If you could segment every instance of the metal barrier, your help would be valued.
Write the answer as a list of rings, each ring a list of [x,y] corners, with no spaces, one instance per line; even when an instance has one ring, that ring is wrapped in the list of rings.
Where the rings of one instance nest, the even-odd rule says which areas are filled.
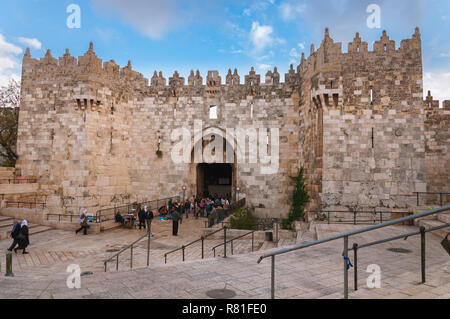
[[[30,184],[37,183],[37,179],[21,179],[15,178],[13,179],[0,179],[0,184]]]
[[[131,210],[135,209],[136,210],[140,207],[147,206],[151,209],[159,209],[160,206],[168,204],[169,200],[175,201],[179,201],[180,197],[177,196],[172,197],[139,203],[134,203],[116,207],[104,209],[97,211],[95,218],[98,224],[106,221],[115,220],[115,216],[119,213],[124,215],[128,214]]]
[[[167,256],[171,254],[181,250],[182,252],[182,261],[185,262],[185,249],[199,242],[203,243],[202,244],[201,247],[202,255],[202,259],[204,259],[204,243],[205,239],[212,236],[213,235],[222,231],[224,232],[224,258],[226,258],[226,234],[228,227],[224,227],[206,236],[201,237],[201,238],[190,243],[186,245],[181,246],[181,247],[164,254],[165,262],[166,265],[167,263]]]
[[[421,266],[422,284],[426,282],[425,263],[426,258],[425,249],[425,233],[434,231],[450,227],[450,223],[427,229],[421,226],[419,231],[413,232],[403,235],[393,237],[386,239],[375,241],[367,244],[359,245],[355,243],[352,248],[348,249],[348,251],[354,251],[354,291],[358,290],[358,251],[363,248],[385,243],[401,239],[407,240],[410,237],[418,235],[421,235]]]
[[[46,206],[46,204],[44,203],[30,202],[22,202],[10,201],[6,201],[6,208],[27,208],[31,209],[35,208],[35,209],[39,208],[44,209]]]
[[[275,251],[275,252],[265,254],[259,257],[258,263],[261,263],[265,259],[271,257],[271,298],[275,300],[275,258],[276,256],[318,245],[333,241],[340,239],[344,239],[344,298],[348,300],[348,268],[349,262],[348,253],[349,249],[348,245],[349,237],[363,233],[406,222],[432,215],[444,212],[450,210],[450,205],[443,207],[405,217],[366,227],[353,231],[340,234],[320,240],[304,243]]]
[[[420,203],[421,195],[427,195],[426,202],[422,204],[424,205],[434,205],[432,204],[438,205],[442,207],[445,204],[450,203],[450,193],[446,192],[414,192],[415,195],[417,200],[417,206],[420,206]],[[435,199],[435,195],[439,195],[439,204]],[[446,197],[444,201],[444,196]]]
[[[47,214],[47,221],[50,221],[50,217],[57,217],[58,222],[60,222],[65,219],[67,219],[71,221],[69,222],[73,222],[73,220],[78,221],[78,220],[80,217],[80,215],[66,214]]]
[[[150,252],[151,234],[149,231],[146,235],[141,237],[130,245],[124,248],[116,254],[109,259],[104,261],[104,268],[106,273],[107,271],[107,264],[113,260],[116,259],[116,271],[120,270],[119,269],[119,256],[124,252],[129,249],[131,250],[131,253],[130,268],[133,269],[133,257],[134,257],[133,253],[133,249],[135,245],[145,238],[147,238],[147,267],[149,266],[150,260]]]
[[[208,221],[206,222],[205,220],[205,228],[210,228],[217,224],[218,224],[217,220],[222,220],[222,221],[231,215],[235,209],[244,207],[246,204],[246,198],[243,198],[237,202],[232,204],[226,209],[221,210],[217,210],[218,215],[217,218],[212,219],[209,215],[208,217]]]
[[[384,221],[389,220],[392,215],[412,215],[412,213],[408,211],[348,211],[327,210],[325,211],[311,211],[310,213],[314,214],[317,220],[323,221],[327,220],[328,224],[335,223],[352,224],[354,225],[371,223],[375,224],[379,222],[379,223],[383,223]],[[339,214],[345,215],[340,217],[336,217]],[[358,217],[363,217],[362,219],[358,219]],[[353,216],[349,218],[348,216]]]
[[[252,236],[252,252],[254,252],[254,233],[257,231],[255,230],[250,232],[225,242],[214,247],[212,249],[214,253],[214,259],[216,256],[216,248],[221,247],[219,246],[224,246],[225,256],[226,258],[226,244],[231,243],[231,255],[234,255],[234,248],[233,243],[234,241],[245,237],[251,234]]]

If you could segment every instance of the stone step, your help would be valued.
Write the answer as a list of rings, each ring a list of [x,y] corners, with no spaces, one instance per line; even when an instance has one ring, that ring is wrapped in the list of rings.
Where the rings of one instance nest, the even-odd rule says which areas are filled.
[[[34,225],[32,226],[34,227],[30,228],[29,235],[34,235],[48,231],[53,229],[51,227],[38,225]]]
[[[119,223],[114,222],[116,221],[108,221],[101,224],[101,231],[103,232],[111,230],[120,228],[122,225]]]
[[[29,224],[28,226],[29,230],[29,234],[30,236],[36,234],[52,229],[51,227],[43,226],[36,224]],[[0,240],[6,239],[10,238],[10,233],[12,229],[13,224],[12,221],[10,225],[6,225],[0,226]]]
[[[443,225],[444,223],[441,222],[437,220],[422,220],[420,221],[419,222],[419,227],[424,226],[426,229]],[[450,231],[449,228],[444,228],[446,229],[442,229],[432,232],[432,233],[442,238],[445,238],[449,232]]]
[[[450,223],[450,213],[446,213],[444,214],[439,214],[437,217],[439,221],[446,224]]]

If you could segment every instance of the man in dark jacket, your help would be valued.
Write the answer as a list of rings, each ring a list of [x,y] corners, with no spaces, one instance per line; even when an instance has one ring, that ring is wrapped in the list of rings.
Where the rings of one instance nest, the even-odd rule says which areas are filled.
[[[149,211],[146,215],[146,224],[147,222],[148,231],[153,238],[154,236],[154,235],[151,231],[151,225],[154,218],[154,213],[151,211]]]
[[[190,205],[191,207],[190,202],[188,199],[184,204],[184,212],[186,216],[186,219],[188,219],[189,215]]]
[[[146,223],[145,225],[146,219],[147,211],[147,206],[144,207],[144,208],[140,210],[138,214],[139,224],[139,229],[140,231],[143,226],[145,230],[146,228]]]
[[[172,211],[173,229],[173,236],[177,236],[178,232],[178,223],[180,219],[179,214],[175,209],[173,206]]]
[[[13,221],[13,225],[14,225],[10,235],[13,240],[13,242],[9,249],[7,250],[11,252],[16,246],[17,245],[19,240],[17,238],[20,232],[21,227],[19,225],[17,220],[15,220]]]

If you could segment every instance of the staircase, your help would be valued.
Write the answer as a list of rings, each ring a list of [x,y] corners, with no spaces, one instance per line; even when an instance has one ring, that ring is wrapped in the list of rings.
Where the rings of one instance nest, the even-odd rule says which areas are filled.
[[[440,226],[445,224],[449,224],[450,222],[450,213],[442,213],[428,218],[420,219],[415,221],[415,225],[419,227],[431,228]],[[432,233],[442,238],[445,238],[448,234],[450,232],[450,228],[445,228],[432,232]],[[425,211],[426,209],[424,210],[417,210],[420,211]]]
[[[13,225],[14,218],[0,216],[0,240],[3,240],[9,238],[10,233],[12,229]],[[28,225],[29,231],[29,235],[31,236],[40,233],[45,232],[52,229],[52,228],[46,226],[42,226],[37,224],[33,224],[29,223]]]

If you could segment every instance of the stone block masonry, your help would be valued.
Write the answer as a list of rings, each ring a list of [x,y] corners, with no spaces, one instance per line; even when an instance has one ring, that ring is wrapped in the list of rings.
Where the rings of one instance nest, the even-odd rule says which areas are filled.
[[[171,139],[172,131],[185,127],[194,135],[194,122],[202,121],[204,132],[213,129],[221,136],[229,128],[267,130],[279,128],[280,159],[278,172],[268,175],[262,173],[259,164],[235,162],[233,166],[232,188],[241,187],[239,197],[247,197],[247,203],[261,216],[287,216],[294,187],[293,180],[300,166],[304,166],[311,198],[310,208],[335,208],[340,207],[391,208],[402,207],[408,204],[402,196],[417,191],[448,189],[448,102],[445,109],[431,112],[423,100],[421,38],[418,28],[411,39],[403,40],[399,49],[384,31],[371,52],[358,33],[345,54],[340,45],[332,40],[327,29],[322,43],[317,52],[312,45],[309,58],[303,56],[296,70],[292,64],[282,83],[277,68],[269,71],[263,79],[252,69],[242,80],[237,70],[230,70],[223,80],[217,71],[209,71],[204,81],[199,72],[192,71],[187,81],[176,72],[167,80],[161,72],[155,72],[150,80],[132,69],[131,62],[121,69],[114,61],[104,62],[97,57],[92,43],[86,53],[77,59],[67,52],[57,60],[48,51],[43,59],[32,59],[28,49],[23,59],[21,107],[19,121],[18,153],[19,158],[17,166],[23,176],[39,176],[40,192],[46,195],[49,211],[77,213],[86,206],[91,214],[101,208],[182,194],[181,187],[187,185],[187,197],[197,193],[201,181],[196,163],[176,165],[170,156],[175,143]],[[217,118],[210,118],[210,107],[217,107]],[[155,153],[158,149],[162,151],[162,158]]]

